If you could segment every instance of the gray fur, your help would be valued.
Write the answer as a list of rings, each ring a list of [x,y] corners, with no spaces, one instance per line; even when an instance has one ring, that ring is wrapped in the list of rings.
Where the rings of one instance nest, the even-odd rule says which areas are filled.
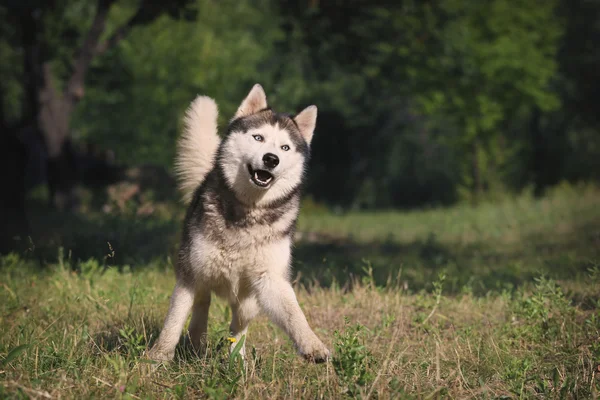
[[[232,309],[231,335],[237,340],[246,334],[248,325],[261,309],[292,338],[300,354],[315,362],[326,361],[329,351],[313,332],[299,306],[289,280],[293,236],[299,211],[301,187],[316,119],[316,107],[310,106],[296,116],[276,113],[267,106],[265,94],[259,84],[255,86],[238,109],[218,147],[212,146],[199,148],[196,144],[213,143],[217,106],[206,97],[192,103],[190,126],[179,146],[178,169],[184,181],[181,186],[191,200],[185,219],[176,271],[177,281],[163,329],[149,356],[157,360],[170,360],[190,309],[193,314],[189,330],[192,343],[199,351],[205,346],[208,315],[211,293],[227,299]],[[278,165],[265,167],[267,154],[277,153]],[[195,180],[199,183],[192,196],[189,184]],[[215,160],[210,171],[205,160]],[[202,157],[203,163],[195,163],[195,155]]]

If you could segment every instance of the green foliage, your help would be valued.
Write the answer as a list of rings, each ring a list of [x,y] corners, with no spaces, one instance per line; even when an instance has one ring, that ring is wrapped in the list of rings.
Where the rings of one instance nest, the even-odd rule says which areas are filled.
[[[504,367],[503,375],[502,378],[511,383],[511,392],[521,398],[525,395],[525,385],[528,380],[528,373],[532,367],[532,361],[526,358],[522,359],[512,358]]]
[[[139,357],[146,348],[146,345],[144,337],[142,333],[138,333],[134,327],[126,327],[119,330],[119,337],[121,345],[124,349],[125,353],[129,356],[134,357]]]
[[[418,112],[428,116],[442,116],[445,123],[449,122],[457,128],[441,137],[443,143],[466,157],[459,167],[463,184],[470,188],[475,184],[471,165],[476,162],[482,183],[489,184],[494,166],[502,160],[488,159],[511,153],[511,147],[503,148],[498,140],[503,123],[510,120],[521,110],[536,106],[545,110],[555,109],[560,102],[549,86],[557,67],[555,60],[561,28],[554,15],[556,2],[548,2],[532,7],[530,2],[497,0],[490,3],[472,3],[448,0],[435,5],[428,4],[404,6],[404,13],[378,13],[398,33],[387,37],[400,37],[399,31],[409,35],[399,47],[391,43],[379,47],[380,59],[405,67],[398,70],[407,77],[407,89],[415,95],[415,104]]]
[[[240,352],[245,343],[246,337],[244,334],[236,344],[231,352],[220,359],[214,368],[214,372],[210,378],[206,381],[205,391],[209,398],[214,399],[225,399],[230,398],[235,395],[238,388],[245,377],[244,360]],[[220,348],[227,352],[230,347],[222,344],[229,342],[224,342],[216,348]]]
[[[347,394],[352,397],[362,397],[375,377],[372,372],[375,362],[371,354],[365,345],[365,337],[368,332],[366,328],[360,324],[350,326],[349,318],[345,317],[345,328],[343,332],[337,331],[334,332],[334,356],[332,362],[333,367]]]
[[[12,360],[16,359],[19,355],[27,350],[30,346],[29,344],[23,344],[17,346],[10,350],[6,356],[2,361],[1,365],[4,366],[8,365]]]
[[[535,279],[535,286],[533,292],[529,295],[523,294],[521,300],[514,303],[514,315],[517,320],[515,322],[521,326],[521,330],[523,334],[530,334],[540,338],[552,339],[565,334],[565,321],[572,321],[575,316],[575,311],[571,306],[570,302],[564,295],[561,289],[554,280],[542,276]]]
[[[222,123],[230,118],[253,83],[265,80],[258,71],[273,50],[274,41],[281,36],[279,28],[269,14],[270,6],[268,2],[198,0],[194,7],[198,17],[195,21],[176,20],[164,15],[147,27],[134,30],[112,54],[98,61],[90,79],[88,94],[79,108],[73,124],[79,135],[114,149],[119,159],[127,159],[129,163],[152,163],[171,168],[178,133],[181,127],[183,112],[197,94],[207,94],[215,97],[219,105]],[[98,122],[89,125],[90,120]]]
[[[321,100],[330,121],[320,124],[325,131],[344,131],[344,141],[316,137],[315,146],[323,149],[323,157],[315,155],[315,175],[353,176],[352,185],[346,185],[347,179],[329,179],[326,185],[315,183],[309,187],[322,198],[347,198],[351,205],[362,207],[386,207],[397,204],[450,203],[461,197],[469,199],[474,191],[501,193],[526,181],[513,175],[531,167],[524,149],[529,147],[528,124],[533,109],[557,110],[561,100],[553,84],[557,78],[559,49],[564,27],[556,16],[558,1],[540,3],[532,6],[531,2],[498,0],[481,4],[447,0],[436,4],[410,1],[382,5],[375,3],[358,7],[352,4],[320,4],[318,9],[304,10],[299,6],[288,12],[299,27],[287,40],[294,41],[294,51],[316,60],[304,67],[302,74],[319,83],[312,91]],[[357,164],[357,157],[365,161]]]
[[[404,207],[450,204],[462,199],[497,199],[509,191],[535,186],[537,192],[564,179],[571,181],[599,179],[600,145],[595,105],[597,101],[597,64],[600,54],[592,45],[600,34],[595,22],[600,14],[600,2],[581,0],[464,2],[459,0],[383,2],[232,1],[194,0],[189,5],[132,28],[116,47],[94,58],[86,79],[85,94],[71,121],[72,136],[114,150],[120,163],[155,163],[170,169],[184,111],[196,94],[207,94],[217,99],[223,127],[253,83],[262,82],[275,109],[294,112],[313,102],[319,106],[319,120],[307,188],[316,202],[349,208]],[[95,1],[62,0],[50,7],[40,2],[40,55],[51,64],[55,86],[62,89],[73,72],[73,62],[95,16]],[[0,65],[2,124],[15,129],[32,116],[37,106],[28,102],[26,83],[31,82],[23,63],[26,53],[17,13],[0,5],[0,57],[7,61]],[[137,12],[140,3],[135,0],[118,0],[110,8],[102,41],[108,38]]]

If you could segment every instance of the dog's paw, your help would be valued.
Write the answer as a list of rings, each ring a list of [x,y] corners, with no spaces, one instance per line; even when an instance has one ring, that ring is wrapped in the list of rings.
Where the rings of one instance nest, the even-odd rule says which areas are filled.
[[[311,343],[301,349],[300,350],[300,354],[308,361],[316,363],[322,363],[327,361],[330,356],[330,352],[327,348],[319,339],[315,338]]]
[[[165,352],[160,350],[156,348],[152,348],[145,356],[151,360],[159,362],[168,362],[174,359],[174,352]]]

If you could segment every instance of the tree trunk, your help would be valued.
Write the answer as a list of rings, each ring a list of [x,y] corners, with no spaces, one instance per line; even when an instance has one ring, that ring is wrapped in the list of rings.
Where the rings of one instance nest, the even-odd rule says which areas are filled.
[[[109,8],[114,0],[99,0],[96,15],[73,64],[73,72],[67,84],[64,92],[58,91],[54,83],[50,63],[46,62],[42,66],[42,85],[38,94],[39,108],[38,123],[46,144],[48,155],[48,181],[52,204],[59,209],[72,209],[76,204],[76,198],[74,194],[74,188],[79,179],[79,169],[77,163],[77,158],[70,139],[70,124],[73,112],[77,103],[82,99],[84,92],[85,77],[94,56],[99,54],[99,39],[104,30]]]
[[[47,165],[47,178],[50,190],[52,203],[60,209],[71,208],[75,202],[73,190],[79,178],[77,158],[70,140],[70,123],[75,107],[84,95],[84,87],[86,74],[93,59],[119,43],[134,25],[146,23],[157,17],[165,6],[160,2],[151,2],[140,5],[137,12],[125,23],[116,29],[112,35],[102,43],[100,39],[104,31],[109,9],[115,0],[97,0],[96,14],[79,50],[72,63],[72,73],[63,91],[59,91],[53,80],[49,61],[43,58],[48,56],[43,39],[43,13],[53,7],[52,2],[37,6],[25,7],[15,14],[22,33],[21,39],[24,50],[24,84],[25,100],[23,104],[22,121],[18,129],[32,129],[42,138],[46,148],[48,160]]]
[[[75,104],[71,98],[57,91],[53,84],[50,66],[47,62],[42,68],[44,84],[39,93],[39,110],[38,123],[44,138],[48,155],[47,174],[52,204],[59,209],[72,209],[75,205],[74,188],[78,180],[76,158],[69,137],[70,122]]]

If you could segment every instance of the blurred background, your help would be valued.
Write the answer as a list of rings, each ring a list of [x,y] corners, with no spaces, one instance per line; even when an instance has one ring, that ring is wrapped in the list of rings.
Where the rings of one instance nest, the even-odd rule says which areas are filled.
[[[164,257],[175,245],[183,209],[171,174],[176,142],[185,109],[198,93],[217,99],[223,127],[254,83],[262,83],[273,108],[294,112],[315,103],[319,111],[299,239],[328,244],[342,237],[346,243],[383,215],[380,210],[436,209],[443,207],[471,208],[526,197],[538,198],[556,186],[571,187],[582,181],[593,188],[600,177],[600,0],[379,1],[331,0],[268,1],[226,0],[3,0],[0,7],[0,167],[2,171],[2,251],[27,251],[43,260],[56,257],[56,249],[62,247],[79,257],[120,257],[121,263]],[[340,235],[318,228],[337,215],[334,226],[346,216],[363,216],[366,224],[357,223]],[[438,255],[435,226],[425,231],[417,255]],[[406,225],[378,231],[380,240],[401,234]],[[325,258],[321,248],[301,249],[306,257]],[[589,196],[586,211],[599,199],[594,188]],[[577,190],[570,198],[582,197]]]

